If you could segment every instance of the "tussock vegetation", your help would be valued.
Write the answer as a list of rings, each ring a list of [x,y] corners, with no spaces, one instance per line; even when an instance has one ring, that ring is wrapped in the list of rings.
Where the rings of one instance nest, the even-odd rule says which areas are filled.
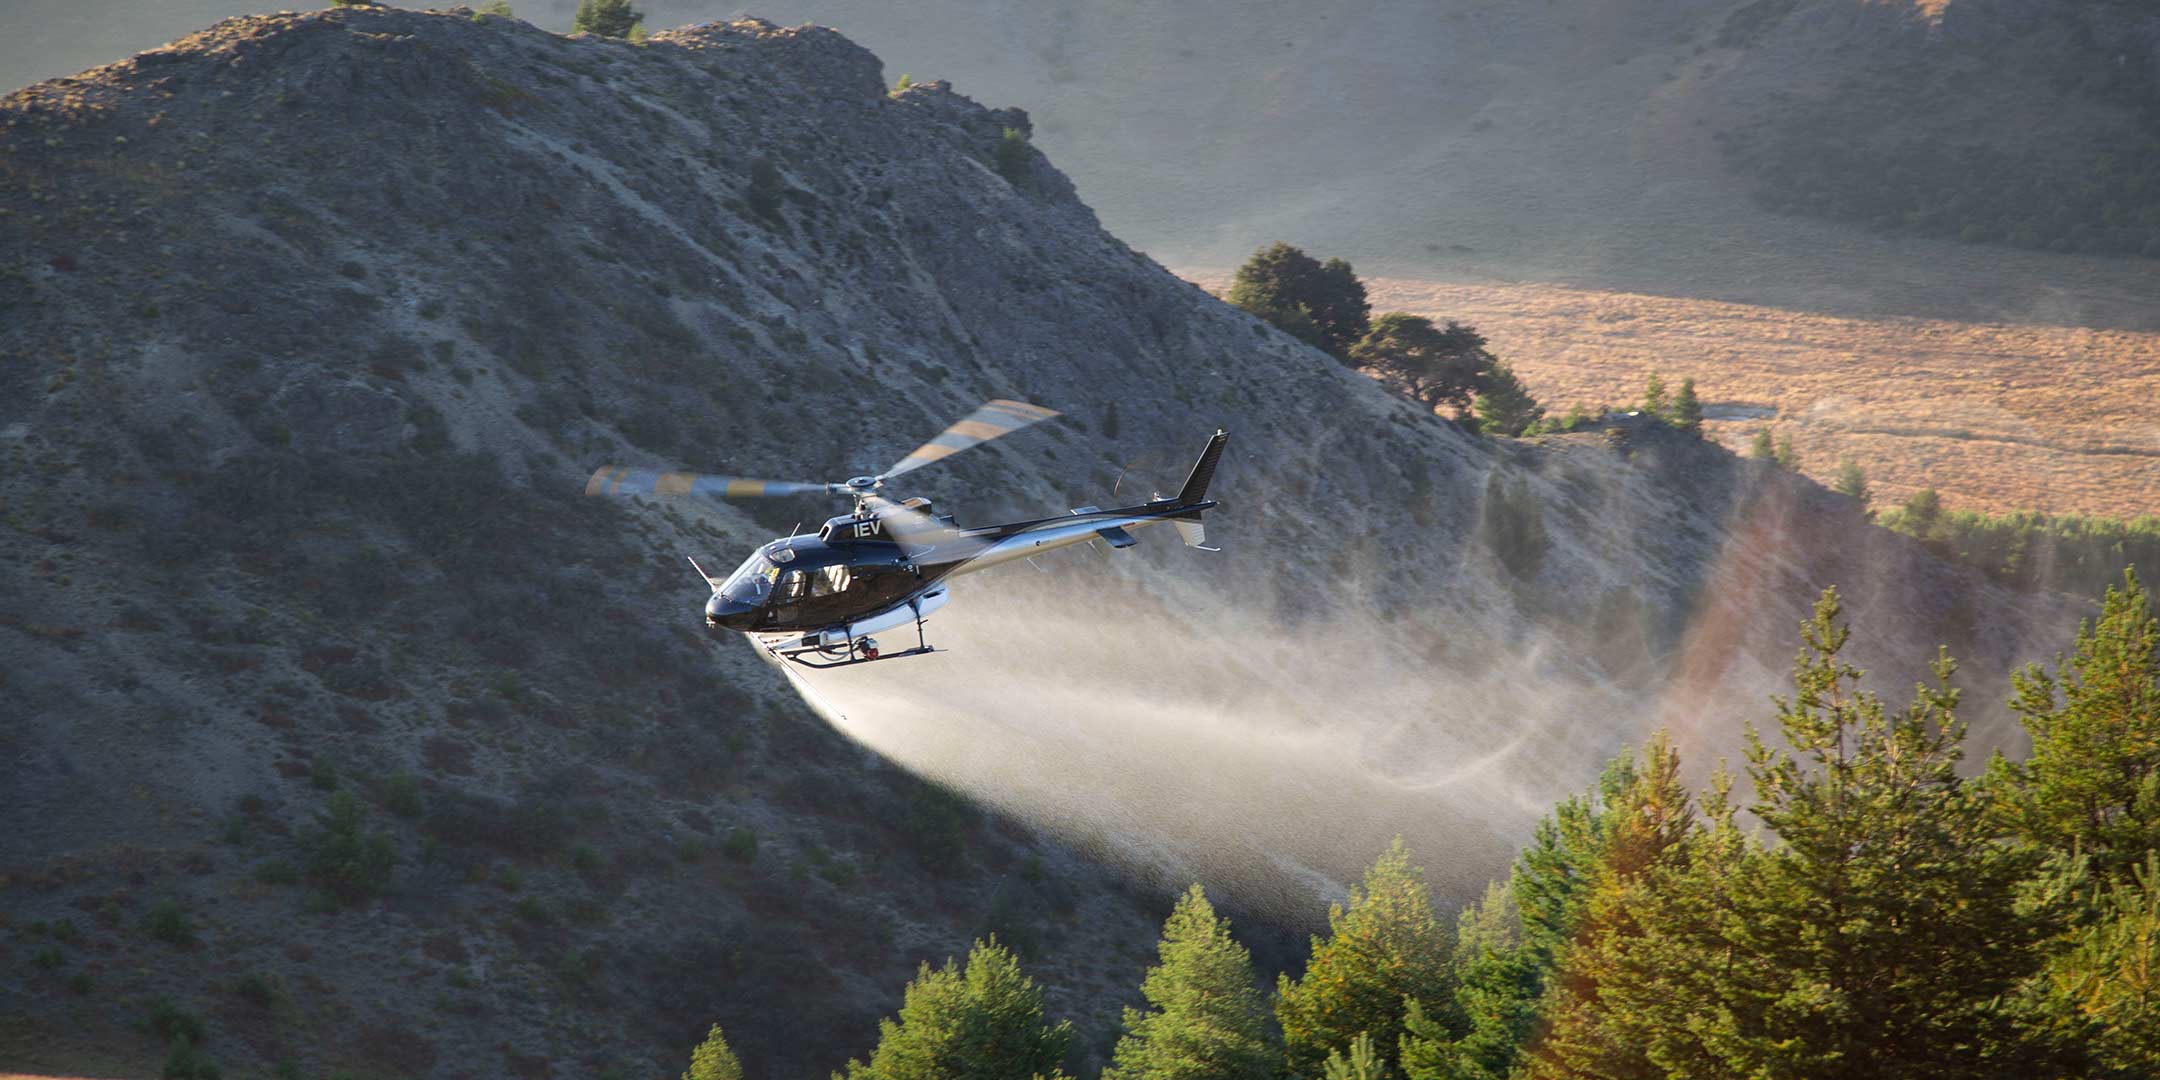
[[[1836,317],[1757,306],[1533,285],[1450,285],[1385,278],[1368,280],[1375,303],[1414,312],[1443,313],[1475,324],[1536,397],[1553,410],[1634,401],[1652,371],[1694,374],[1709,436],[1740,450],[1766,424],[1791,441],[1805,472],[1829,486],[1843,461],[1857,462],[1883,503],[1898,503],[1922,488],[1935,488],[1951,508],[2004,513],[2031,510],[2128,518],[2160,511],[2160,441],[2149,408],[2160,392],[2160,334],[2041,325]]]

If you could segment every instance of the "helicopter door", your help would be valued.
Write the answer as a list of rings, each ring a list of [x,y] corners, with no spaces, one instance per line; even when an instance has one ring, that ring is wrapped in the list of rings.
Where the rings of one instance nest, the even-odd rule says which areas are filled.
[[[792,624],[799,619],[802,599],[806,591],[807,577],[816,571],[791,570],[780,574],[774,587],[770,621],[780,624]]]

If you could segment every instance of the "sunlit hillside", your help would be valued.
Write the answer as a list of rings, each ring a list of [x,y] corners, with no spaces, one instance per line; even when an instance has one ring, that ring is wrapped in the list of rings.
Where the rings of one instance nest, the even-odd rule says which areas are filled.
[[[1952,507],[2000,512],[2029,509],[2124,516],[2160,512],[2160,423],[2150,410],[2160,386],[2160,334],[2033,324],[1833,316],[1768,307],[1533,284],[1464,285],[1381,277],[1368,280],[1375,311],[1400,310],[1467,322],[1481,331],[1553,411],[1634,402],[1650,372],[1697,379],[1715,437],[1741,450],[1763,425],[1792,438],[1806,472],[1827,481],[1847,457],[1862,465],[1881,502],[1934,486]],[[1187,272],[1209,288],[1221,289],[1226,272]]]

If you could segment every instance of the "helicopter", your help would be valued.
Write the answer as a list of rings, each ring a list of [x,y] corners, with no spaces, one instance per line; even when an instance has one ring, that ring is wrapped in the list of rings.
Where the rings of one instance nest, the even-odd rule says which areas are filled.
[[[880,493],[889,481],[970,448],[1061,414],[1037,405],[1002,399],[988,402],[879,474],[826,483],[764,480],[722,475],[604,466],[594,472],[585,486],[586,496],[705,495],[728,499],[824,494],[852,499],[852,511],[826,520],[814,534],[794,534],[763,544],[726,578],[714,578],[690,556],[691,564],[712,590],[703,610],[708,633],[744,633],[775,659],[821,668],[934,652],[924,636],[923,621],[949,601],[949,578],[1070,545],[1101,539],[1117,550],[1137,543],[1129,530],[1166,521],[1174,525],[1185,545],[1209,551],[1201,515],[1218,505],[1206,495],[1229,436],[1220,428],[1212,435],[1178,493],[1111,510],[1085,505],[1055,516],[964,529],[922,497],[895,501]],[[917,631],[917,647],[893,654],[882,651],[874,635],[912,623]]]

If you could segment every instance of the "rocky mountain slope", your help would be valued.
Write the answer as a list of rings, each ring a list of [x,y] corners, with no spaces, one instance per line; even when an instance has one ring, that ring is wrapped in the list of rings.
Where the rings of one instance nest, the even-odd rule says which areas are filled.
[[[1113,238],[1026,138],[1027,115],[985,108],[936,83],[893,94],[876,58],[833,31],[740,21],[622,41],[560,37],[510,19],[363,8],[230,20],[162,49],[0,99],[0,774],[10,825],[0,843],[0,1067],[148,1074],[176,1028],[157,998],[204,1019],[204,1052],[234,1068],[452,1077],[665,1073],[718,1020],[756,1076],[814,1076],[867,1047],[910,972],[993,930],[1021,944],[1055,1011],[1078,1025],[1075,1069],[1102,1060],[1171,886],[1204,877],[1256,941],[1301,928],[1387,834],[1407,833],[1451,890],[1482,883],[1549,799],[1658,722],[1686,730],[1703,766],[1775,682],[1805,604],[1830,581],[1849,589],[1864,655],[1893,688],[1943,639],[1970,661],[1982,732],[2002,739],[1997,671],[2059,647],[2075,606],[1995,591],[1867,524],[1846,501],[1659,428],[1631,425],[1529,445],[1478,442],[1176,278]],[[1066,419],[922,472],[922,490],[971,521],[1100,501],[1112,487],[1173,477],[1208,429],[1234,431],[1213,560],[1153,537],[1115,559],[1089,552],[968,582],[933,630],[954,652],[803,692],[737,641],[707,642],[685,553],[724,563],[826,504],[603,503],[578,494],[603,460],[813,479],[873,470],[993,395],[1045,403]]]
[[[1863,158],[1868,169],[1844,168],[1845,186],[1873,189],[1915,171],[1897,155],[1862,151],[1879,137],[1891,148],[1917,134],[1959,145],[1992,131],[2012,155],[2086,160],[2123,131],[2124,110],[2076,89],[2095,64],[2063,68],[2044,28],[2101,11],[2110,69],[2151,68],[2160,22],[2117,0],[1570,0],[1529,5],[1479,0],[1408,6],[1362,1],[997,5],[941,0],[903,6],[859,0],[773,0],[752,10],[776,21],[835,24],[917,79],[949,79],[973,97],[1025,106],[1039,122],[1038,144],[1057,157],[1114,232],[1173,266],[1223,269],[1278,238],[1349,257],[1367,272],[1458,281],[1525,280],[1826,311],[2155,329],[2150,302],[2160,263],[1955,242],[1970,214],[1941,206],[1959,225],[1893,235],[1762,207],[1763,185],[1734,163],[1735,136],[1754,135],[1750,160]],[[74,0],[24,0],[12,34],[0,39],[0,83],[18,85],[151,45],[217,18],[270,7],[247,0],[172,0],[153,9]],[[642,6],[652,28],[738,15],[743,7],[706,0],[652,0]],[[576,0],[521,0],[518,15],[554,30],[568,29]],[[1816,127],[1850,122],[1873,134],[1827,153],[1808,149]],[[2006,49],[2033,61],[2011,70],[1986,58]],[[1761,136],[1787,127],[1799,146]],[[1911,190],[1887,201],[1910,209]]]

